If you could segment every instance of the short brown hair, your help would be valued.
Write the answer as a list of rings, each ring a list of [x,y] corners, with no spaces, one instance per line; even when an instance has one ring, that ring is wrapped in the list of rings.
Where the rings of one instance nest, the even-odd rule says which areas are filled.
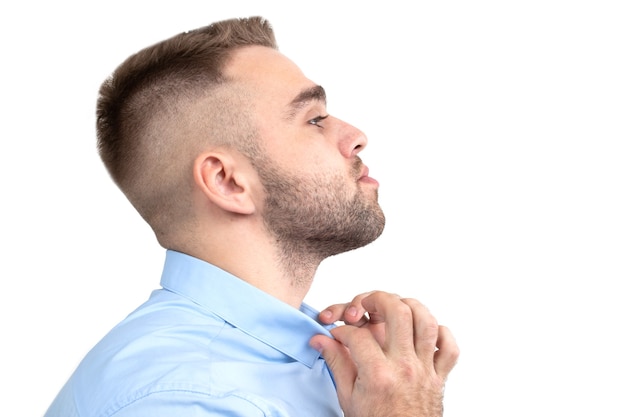
[[[190,136],[197,137],[198,130],[210,126],[206,136],[229,136],[234,134],[222,130],[241,128],[234,122],[239,116],[231,96],[222,93],[228,82],[221,72],[233,50],[241,46],[258,45],[277,49],[274,33],[268,21],[259,17],[226,20],[180,34],[141,50],[124,61],[101,86],[97,103],[96,122],[98,151],[111,177],[142,216],[157,233],[183,211],[188,201],[181,201],[186,173],[181,173],[181,164],[192,163],[185,151],[192,152]],[[213,105],[201,116],[189,114],[188,110],[196,103],[207,98]]]

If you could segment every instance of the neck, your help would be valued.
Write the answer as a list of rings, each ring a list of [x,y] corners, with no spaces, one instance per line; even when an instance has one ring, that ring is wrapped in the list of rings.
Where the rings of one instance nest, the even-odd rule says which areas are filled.
[[[210,263],[230,273],[295,308],[299,308],[310,288],[316,271],[322,259],[307,252],[305,248],[298,248],[293,245],[289,247],[278,246],[275,241],[269,244],[267,237],[257,236],[252,236],[249,230],[243,233],[218,234],[214,229],[213,233],[207,233],[203,236],[220,236],[219,242],[208,240],[195,245],[187,244],[183,247],[172,248]]]

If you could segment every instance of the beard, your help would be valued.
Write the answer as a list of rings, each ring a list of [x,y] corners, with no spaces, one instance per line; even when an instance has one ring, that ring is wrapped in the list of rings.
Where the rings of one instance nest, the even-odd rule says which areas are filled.
[[[282,252],[283,260],[293,267],[295,263],[309,261],[313,264],[331,256],[365,246],[378,238],[384,229],[385,217],[378,203],[378,192],[374,191],[373,195],[364,193],[358,184],[354,187],[349,187],[344,176],[323,174],[309,175],[298,177],[282,171],[269,161],[255,164],[266,193],[263,217],[265,226],[274,237]],[[352,171],[355,183],[361,170],[362,162],[358,157]]]

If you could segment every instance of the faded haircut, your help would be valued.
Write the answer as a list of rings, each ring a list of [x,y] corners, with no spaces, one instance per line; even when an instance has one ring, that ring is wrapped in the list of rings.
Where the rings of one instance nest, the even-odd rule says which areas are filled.
[[[273,30],[268,21],[259,16],[221,21],[194,30],[182,33],[146,48],[129,57],[101,85],[96,109],[97,146],[99,154],[111,177],[144,219],[150,224],[158,238],[171,223],[180,223],[184,217],[190,215],[191,166],[201,140],[232,146],[249,151],[254,147],[245,141],[252,135],[250,123],[242,106],[246,99],[230,89],[222,70],[235,49],[244,46],[257,45],[277,49]],[[199,102],[202,106],[202,114],[198,112]]]

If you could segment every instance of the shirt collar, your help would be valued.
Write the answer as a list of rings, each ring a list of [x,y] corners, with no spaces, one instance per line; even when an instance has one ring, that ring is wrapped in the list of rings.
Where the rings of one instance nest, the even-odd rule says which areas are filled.
[[[304,303],[298,310],[227,272],[209,263],[182,253],[167,249],[161,284],[163,288],[189,299],[254,338],[270,346],[311,368],[321,353],[309,346],[309,339],[316,334],[323,334],[330,336],[329,329],[334,326],[324,326],[316,321],[318,312]]]

